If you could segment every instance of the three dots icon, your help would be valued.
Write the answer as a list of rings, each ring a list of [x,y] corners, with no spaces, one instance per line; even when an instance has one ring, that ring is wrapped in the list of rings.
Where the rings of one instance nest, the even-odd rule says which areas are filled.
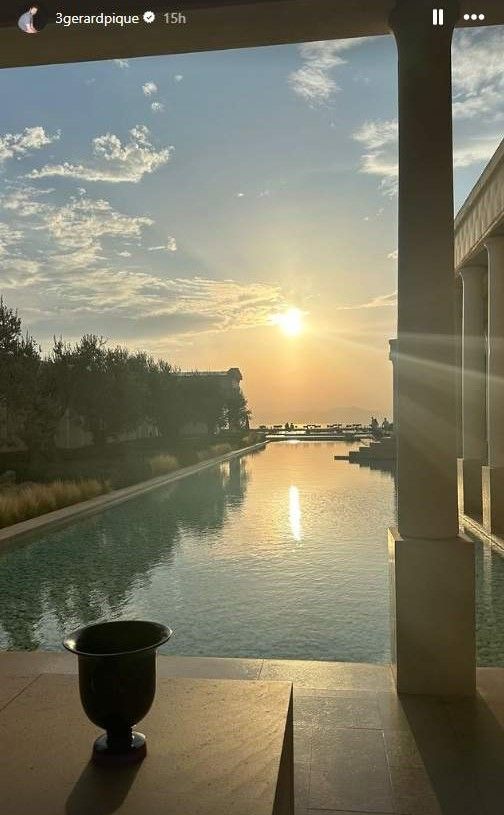
[[[483,21],[485,18],[485,14],[481,13],[477,14],[477,13],[467,13],[463,15],[463,19],[466,21],[476,21],[478,20]]]

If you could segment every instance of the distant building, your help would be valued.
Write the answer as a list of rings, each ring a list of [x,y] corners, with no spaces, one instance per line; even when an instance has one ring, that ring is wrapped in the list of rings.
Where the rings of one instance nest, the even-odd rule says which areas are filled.
[[[205,378],[213,381],[217,381],[226,392],[231,393],[240,389],[240,383],[243,378],[239,369],[234,367],[224,371],[183,371],[176,373],[176,376],[187,378]]]
[[[502,550],[504,535],[504,367],[504,139],[480,176],[455,218],[455,286],[457,411],[459,498],[459,507],[470,529],[486,539],[490,536]],[[397,374],[399,348],[397,338],[390,341],[390,358],[394,367],[394,431],[401,432],[397,420],[398,385]]]

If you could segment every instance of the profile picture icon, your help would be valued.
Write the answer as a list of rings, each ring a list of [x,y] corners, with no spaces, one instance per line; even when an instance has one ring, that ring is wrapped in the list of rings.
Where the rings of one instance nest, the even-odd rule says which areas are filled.
[[[18,26],[21,31],[27,34],[36,34],[44,28],[47,20],[46,15],[40,3],[33,3],[22,12],[18,20]]]

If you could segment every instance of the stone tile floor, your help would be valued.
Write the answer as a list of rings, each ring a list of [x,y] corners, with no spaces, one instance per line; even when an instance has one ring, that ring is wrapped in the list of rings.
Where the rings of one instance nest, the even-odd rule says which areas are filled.
[[[478,696],[471,701],[396,695],[390,666],[347,663],[200,658],[159,656],[158,675],[209,678],[291,680],[294,685],[295,815],[338,815],[384,813],[388,815],[502,815],[504,811],[504,669],[486,668],[478,669]],[[42,652],[1,652],[0,657],[0,708],[8,704],[40,673],[74,673],[77,667],[76,659],[69,654]]]

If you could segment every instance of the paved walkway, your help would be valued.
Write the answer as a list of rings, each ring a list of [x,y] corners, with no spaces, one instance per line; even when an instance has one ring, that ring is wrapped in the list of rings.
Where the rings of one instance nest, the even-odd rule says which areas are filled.
[[[198,658],[159,656],[158,661],[159,676],[184,676],[208,678],[290,680],[294,683],[294,714],[296,815],[346,815],[360,813],[386,813],[390,815],[501,815],[504,811],[504,669],[484,668],[478,670],[478,697],[474,700],[451,701],[440,698],[396,697],[390,666],[349,663]],[[77,659],[66,653],[32,652],[1,652],[0,657],[0,708],[6,705],[40,673],[74,673],[77,667]]]

